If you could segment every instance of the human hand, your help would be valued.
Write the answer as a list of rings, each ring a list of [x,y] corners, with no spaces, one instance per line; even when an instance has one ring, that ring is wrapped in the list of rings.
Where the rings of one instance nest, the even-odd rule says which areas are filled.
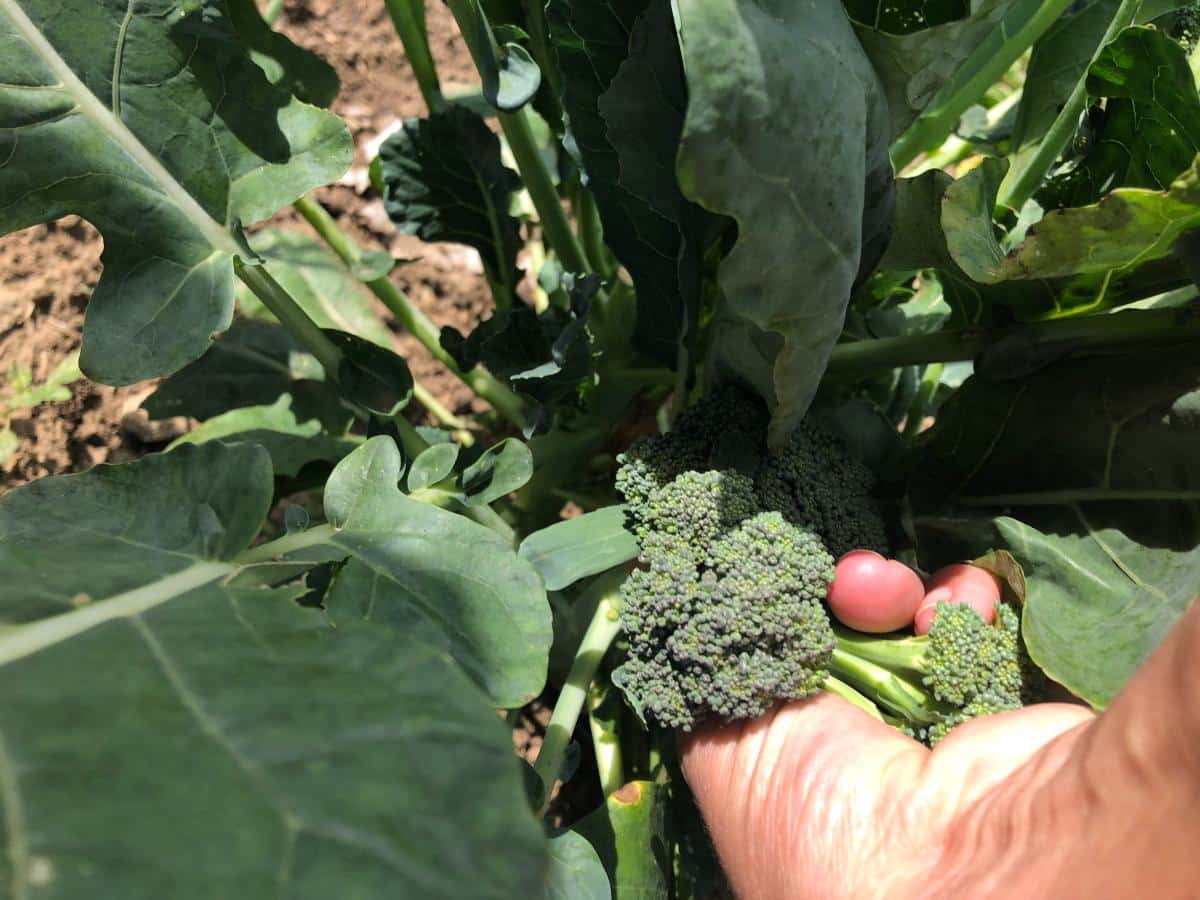
[[[830,694],[780,706],[758,720],[709,725],[681,740],[682,763],[731,882],[742,900],[957,898],[1200,897],[1200,604],[1195,604],[1102,717],[1070,704],[1045,704],[974,720],[956,729],[932,751]]]

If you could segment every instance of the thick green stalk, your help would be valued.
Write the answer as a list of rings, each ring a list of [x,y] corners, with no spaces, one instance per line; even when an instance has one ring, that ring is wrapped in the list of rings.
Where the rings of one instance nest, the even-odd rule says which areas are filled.
[[[275,316],[286,329],[308,350],[315,356],[331,379],[336,381],[343,354],[278,282],[261,266],[248,266],[235,256],[233,263],[235,274]]]
[[[384,304],[403,326],[441,363],[483,399],[492,405],[501,416],[519,428],[524,424],[523,403],[519,397],[490,373],[479,366],[465,373],[453,358],[441,345],[439,328],[385,275],[364,283]],[[362,250],[352,238],[343,231],[325,209],[309,196],[296,201],[295,207],[347,266],[352,268],[362,259]]]
[[[900,171],[915,159],[919,153],[939,146],[957,125],[963,113],[981,98],[992,85],[999,80],[1026,50],[1046,32],[1074,0],[1019,0],[1010,9],[996,29],[964,60],[948,83],[942,87],[910,127],[896,139],[891,149],[892,160],[896,170]]]
[[[626,783],[625,771],[620,733],[610,723],[603,721],[596,713],[603,705],[608,695],[606,689],[593,681],[587,692],[587,707],[589,715],[589,724],[599,780],[602,792],[606,797],[614,793]]]
[[[870,635],[854,631],[834,622],[833,629],[840,649],[858,658],[893,671],[902,671],[919,677],[924,674],[926,666],[924,662],[929,644],[928,637],[915,636],[898,637],[894,635]]]
[[[881,371],[909,365],[971,360],[987,347],[1003,339],[1023,339],[1031,345],[1048,349],[1057,346],[1070,351],[1129,348],[1147,346],[1167,346],[1200,338],[1200,310],[1194,304],[1188,307],[1145,310],[1131,310],[1094,316],[1029,323],[1009,329],[963,331],[852,342],[836,346],[825,374],[831,380],[853,380]]]
[[[605,654],[620,630],[618,599],[621,585],[628,575],[622,568],[605,575],[606,587],[591,621],[578,648],[548,725],[534,768],[544,787],[544,796],[547,803],[554,784],[562,770],[563,760],[583,707],[587,692]]]
[[[550,174],[537,148],[530,123],[528,107],[514,112],[499,112],[498,118],[525,187],[535,207],[547,244],[554,250],[566,270],[579,274],[591,271],[581,244],[571,227]]]
[[[591,271],[580,243],[570,225],[549,172],[537,148],[530,123],[528,106],[515,111],[498,111],[498,119],[526,189],[535,207],[548,245],[553,249],[566,269],[577,274]],[[480,46],[480,36],[490,44],[487,53],[498,60],[504,52],[497,43],[488,23],[478,21],[476,8],[470,0],[446,0],[478,71],[484,72],[485,48]]]
[[[607,278],[611,277],[612,271],[608,251],[603,240],[603,229],[593,194],[583,184],[579,184],[574,193],[576,200],[574,207],[584,251],[592,270]]]
[[[1018,211],[1033,194],[1074,135],[1087,101],[1086,74],[1077,83],[1051,126],[1033,152],[1020,151],[1011,158],[1011,166],[999,188],[996,209],[997,216],[1002,216],[1009,210]],[[1121,31],[1133,24],[1145,0],[1122,0],[1093,57],[1092,63],[1105,46],[1117,37]]]
[[[420,90],[430,113],[442,111],[447,105],[442,92],[428,40],[425,18],[425,0],[385,0],[385,5],[403,45],[407,59],[416,79]]]
[[[883,721],[883,717],[875,703],[868,698],[840,680],[830,676],[823,682],[823,690],[840,697],[878,720]]]
[[[284,5],[284,0],[270,0],[263,13],[263,19],[269,25],[273,25],[282,12]]]
[[[923,689],[903,679],[884,668],[839,648],[834,650],[830,668],[831,673],[863,694],[885,709],[914,725],[927,725],[937,721],[944,711]]]
[[[975,144],[952,134],[939,148],[926,155],[919,163],[910,170],[909,175],[913,177],[931,169],[940,169],[945,170],[962,161],[976,151]],[[988,109],[986,118],[989,126],[995,126],[1022,98],[1024,91],[1017,89]]]

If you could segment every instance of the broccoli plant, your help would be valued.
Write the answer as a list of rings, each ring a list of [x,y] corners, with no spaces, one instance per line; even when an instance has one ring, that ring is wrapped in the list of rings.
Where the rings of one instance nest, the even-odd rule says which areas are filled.
[[[84,376],[114,386],[157,380],[144,406],[150,417],[188,416],[200,424],[160,454],[7,489],[0,499],[0,816],[9,849],[0,876],[18,897],[522,896],[702,898],[721,895],[721,876],[675,759],[675,732],[829,691],[932,746],[961,722],[1037,700],[1047,686],[1102,710],[1179,616],[1200,585],[1200,298],[1200,108],[1194,3],[1000,0],[969,4],[851,0],[444,0],[383,0],[427,109],[381,143],[369,186],[399,233],[471,248],[492,307],[473,329],[449,328],[406,295],[404,261],[354,239],[320,200],[354,158],[333,67],[271,27],[283,4],[224,0],[0,0],[0,235],[76,213],[104,237],[103,273],[89,301],[78,363]],[[838,561],[847,553],[905,583],[901,617],[851,622]],[[468,92],[444,90],[426,19],[436,11],[456,23],[479,76]],[[920,577],[966,561],[987,569],[1000,606],[946,603]],[[393,331],[407,332],[473,399],[453,409],[394,352]],[[549,718],[535,759],[515,760],[509,725]]]

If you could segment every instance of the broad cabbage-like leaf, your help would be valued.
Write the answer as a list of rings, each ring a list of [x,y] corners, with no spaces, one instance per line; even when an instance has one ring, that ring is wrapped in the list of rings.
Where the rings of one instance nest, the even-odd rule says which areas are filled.
[[[1105,356],[1060,364],[1024,380],[989,383],[974,377],[943,408],[937,425],[923,443],[913,486],[919,509],[936,509],[941,501],[989,518],[992,526],[980,540],[1008,550],[1022,564],[1028,584],[1022,631],[1034,660],[1054,678],[1097,707],[1108,703],[1197,594],[1200,578],[1200,369],[1193,349],[1122,356],[1119,366]],[[951,522],[950,527],[962,534],[968,525]]]
[[[202,354],[215,334],[229,327],[233,309],[233,256],[245,252],[239,226],[264,219],[309,190],[337,178],[351,162],[352,144],[343,123],[330,114],[306,105],[272,84],[244,50],[219,0],[148,0],[133,5],[122,0],[3,0],[0,4],[0,168],[0,234],[75,213],[93,223],[105,238],[104,272],[89,304],[80,366],[92,379],[120,385],[172,372]]]
[[[887,103],[839,1],[811,0],[802,4],[743,0],[683,0],[678,4],[689,93],[688,112],[678,164],[679,180],[686,194],[707,208],[736,219],[739,239],[719,269],[723,294],[708,362],[716,379],[734,378],[753,386],[772,409],[771,442],[784,441],[806,412],[843,324],[848,297],[861,271],[869,271],[882,253],[890,230],[894,191],[888,150]]]
[[[502,163],[499,140],[478,115],[456,105],[424,119],[410,119],[382,145],[379,156],[385,207],[400,231],[431,242],[446,241],[465,244],[479,251],[490,280],[508,291],[514,291],[521,275],[515,258],[521,245],[519,222],[508,212],[512,195],[520,186],[519,177]]]
[[[1091,97],[1105,100],[1103,110],[1095,110],[1096,122],[1089,124],[1085,152],[1045,185],[1036,198],[1044,208],[1080,207],[1095,202],[1105,193],[1117,187],[1166,189],[1200,154],[1200,96],[1184,47],[1154,28],[1128,28],[1101,51],[1089,71],[1085,88]]]
[[[678,364],[680,343],[695,341],[700,300],[699,275],[707,216],[681,193],[673,171],[686,110],[686,88],[670,0],[551,0],[546,8],[550,32],[564,87],[563,104],[569,118],[570,136],[602,219],[605,241],[632,276],[638,297],[634,345],[669,367]]]
[[[331,616],[338,622],[364,618],[383,623],[401,623],[424,617],[441,631],[443,645],[484,688],[497,707],[520,707],[543,688],[551,637],[550,611],[540,577],[530,564],[517,558],[509,542],[494,532],[462,517],[411,499],[400,492],[401,456],[390,437],[374,437],[338,464],[325,489],[325,513],[333,528],[313,531],[302,556],[336,560],[352,555],[358,576],[335,581],[326,600]],[[365,581],[371,584],[370,592],[360,590]]]
[[[1117,188],[1093,205],[1051,211],[1027,232],[1025,239],[1012,248],[1002,245],[993,228],[990,213],[1007,164],[1002,160],[988,160],[949,187],[943,202],[942,225],[950,252],[956,262],[974,281],[991,284],[1012,280],[1031,280],[1094,274],[1111,280],[1159,260],[1170,260],[1174,245],[1185,233],[1200,227],[1200,156],[1164,191],[1141,188]]]
[[[955,75],[963,61],[992,33],[1013,5],[1013,0],[988,0],[967,4],[953,0],[883,2],[848,0],[847,5],[863,48],[882,81],[891,116],[891,137],[901,134],[925,108],[939,90]],[[1035,8],[1040,0],[1025,3]]]

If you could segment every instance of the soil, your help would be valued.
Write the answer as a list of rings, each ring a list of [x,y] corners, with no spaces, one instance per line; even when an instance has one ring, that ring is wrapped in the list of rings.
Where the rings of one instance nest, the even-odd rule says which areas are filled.
[[[369,248],[385,248],[399,259],[419,258],[394,270],[392,279],[439,325],[451,324],[466,332],[489,311],[490,302],[477,253],[461,246],[427,244],[396,234],[366,176],[369,146],[401,119],[425,114],[425,107],[383,4],[376,0],[288,0],[276,28],[333,63],[342,80],[342,90],[332,109],[347,122],[357,146],[355,165],[338,183],[314,193],[348,232]],[[100,275],[101,238],[89,224],[75,216],[0,238],[0,426],[4,425],[3,401],[11,367],[29,368],[38,383],[68,355],[78,349],[87,299]],[[187,427],[187,422],[150,423],[138,407],[154,384],[113,388],[81,380],[71,385],[71,399],[15,412],[8,423],[19,439],[17,450],[0,467],[0,494],[40,477],[83,470],[101,462],[123,462],[160,447]],[[441,3],[428,4],[429,36],[444,87],[476,81],[474,68],[448,9]],[[475,397],[408,335],[395,333],[395,348],[407,359],[415,378],[454,412],[472,410]],[[308,225],[288,209],[269,224],[305,230]]]

